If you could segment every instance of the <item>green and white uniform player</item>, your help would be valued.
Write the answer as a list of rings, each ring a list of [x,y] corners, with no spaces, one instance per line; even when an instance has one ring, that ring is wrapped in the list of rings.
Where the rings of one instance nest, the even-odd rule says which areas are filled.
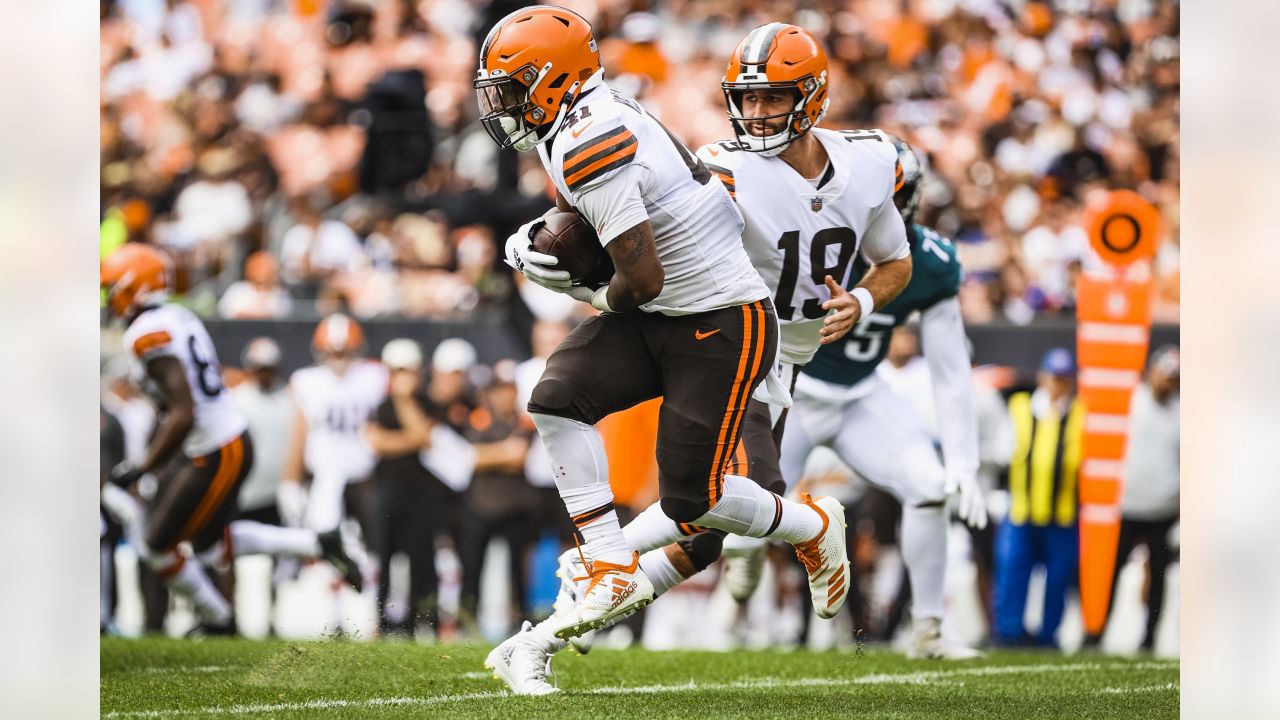
[[[902,552],[912,588],[912,615],[915,626],[909,654],[922,657],[968,657],[973,651],[943,641],[940,634],[943,605],[947,528],[946,499],[956,494],[960,517],[978,528],[987,524],[985,504],[977,482],[978,456],[977,423],[972,394],[970,363],[958,299],[962,270],[953,243],[930,228],[911,223],[907,228],[913,263],[911,282],[897,298],[864,319],[841,341],[822,347],[798,376],[781,452],[782,473],[790,488],[801,477],[806,459],[817,445],[829,447],[862,478],[894,495],[903,505],[901,532]],[[875,370],[888,353],[891,333],[919,312],[922,351],[930,372],[943,455],[938,457],[930,432],[907,398],[894,392]],[[862,275],[857,265],[851,283]]]

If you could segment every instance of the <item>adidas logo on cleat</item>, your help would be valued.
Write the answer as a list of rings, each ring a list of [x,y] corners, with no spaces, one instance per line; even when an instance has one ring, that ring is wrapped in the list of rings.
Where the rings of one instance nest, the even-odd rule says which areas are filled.
[[[624,580],[620,578],[615,578],[613,594],[611,600],[615,606],[621,603],[632,594],[634,593],[638,586],[634,581],[629,584]]]

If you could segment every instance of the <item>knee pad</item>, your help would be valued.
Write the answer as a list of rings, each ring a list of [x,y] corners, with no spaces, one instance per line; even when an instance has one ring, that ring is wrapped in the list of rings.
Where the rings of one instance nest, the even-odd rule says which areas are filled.
[[[568,385],[555,378],[548,377],[542,379],[531,392],[530,399],[527,405],[527,411],[531,414],[542,414],[562,417],[594,425],[594,420],[589,420],[574,404],[574,393]]]
[[[690,523],[704,516],[710,509],[709,499],[694,500],[686,498],[672,497],[668,496],[660,499],[660,506],[664,514],[676,523]]]
[[[945,470],[935,456],[923,457],[916,456],[905,459],[903,470],[907,481],[907,488],[904,488],[904,495],[910,498],[909,504],[919,507],[940,505],[945,503]]]
[[[693,565],[696,571],[700,572],[716,561],[721,555],[723,543],[723,534],[718,531],[709,531],[680,539],[677,543]]]

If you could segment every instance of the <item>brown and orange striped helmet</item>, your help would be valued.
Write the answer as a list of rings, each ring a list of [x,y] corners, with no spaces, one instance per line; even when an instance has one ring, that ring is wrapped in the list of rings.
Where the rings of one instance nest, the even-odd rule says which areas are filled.
[[[144,305],[161,301],[170,288],[169,263],[166,257],[152,246],[134,242],[125,244],[110,254],[100,263],[100,287],[106,290],[109,313],[113,316],[123,317]]]
[[[779,154],[793,141],[817,125],[825,114],[829,105],[827,93],[828,63],[824,50],[809,32],[795,25],[774,22],[755,28],[739,44],[732,53],[722,85],[731,122],[743,149],[769,157]],[[797,101],[793,109],[783,114],[757,117],[744,117],[740,97],[744,91],[764,88],[794,90]],[[788,119],[785,129],[770,136],[756,136],[747,131],[745,122],[775,119],[781,117]]]
[[[598,82],[602,72],[597,44],[590,24],[574,12],[555,6],[538,5],[513,12],[497,23],[489,32],[482,46],[479,67],[474,83],[485,129],[500,147],[526,151],[551,137],[564,121],[568,109],[582,92]]]
[[[322,358],[332,356],[355,356],[362,353],[365,345],[364,333],[360,325],[353,319],[343,313],[334,313],[324,318],[317,326],[312,338],[312,348],[316,355]]]

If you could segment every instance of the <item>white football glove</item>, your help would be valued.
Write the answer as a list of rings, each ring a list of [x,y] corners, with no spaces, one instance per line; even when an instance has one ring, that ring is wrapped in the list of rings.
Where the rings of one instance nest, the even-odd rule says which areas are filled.
[[[948,473],[945,487],[945,491],[948,496],[955,495],[957,499],[957,513],[962,521],[966,522],[969,526],[979,530],[986,527],[988,520],[988,516],[985,499],[975,476],[971,474],[955,473]]]
[[[530,240],[535,230],[545,221],[540,217],[523,225],[507,239],[504,252],[504,262],[521,273],[530,280],[544,287],[559,292],[564,292],[571,287],[569,271],[556,269],[558,258],[533,250]]]
[[[302,527],[305,515],[307,500],[307,493],[299,481],[282,480],[277,487],[277,506],[282,520],[287,527]]]

